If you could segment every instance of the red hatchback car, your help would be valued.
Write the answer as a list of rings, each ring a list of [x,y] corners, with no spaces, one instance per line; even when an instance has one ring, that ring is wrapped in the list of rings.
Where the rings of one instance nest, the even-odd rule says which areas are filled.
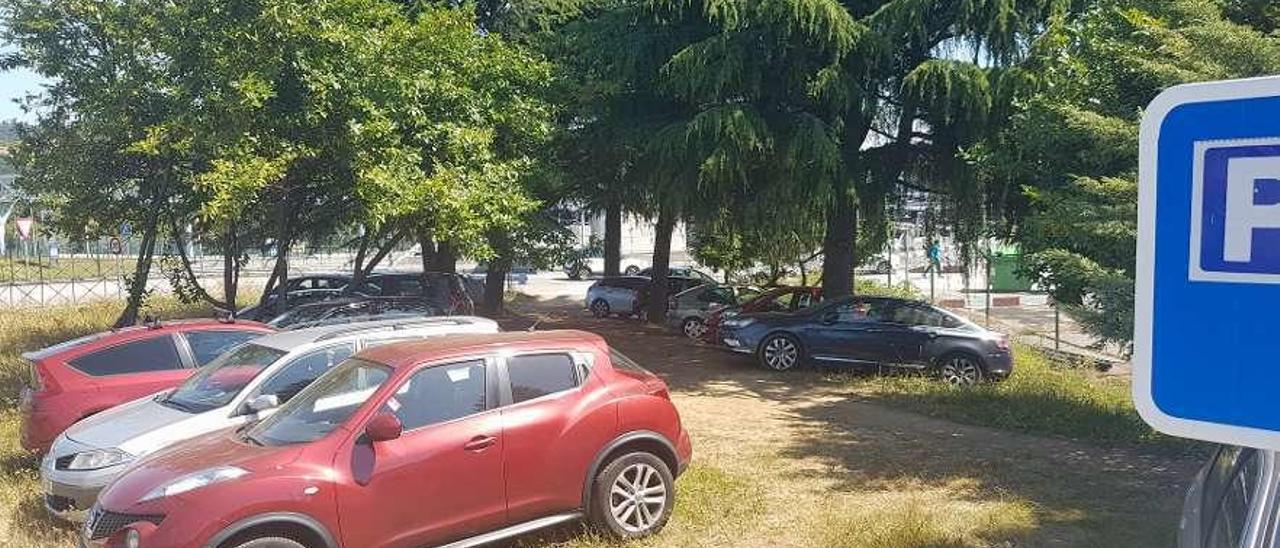
[[[770,289],[737,307],[724,308],[711,313],[706,320],[702,341],[711,344],[722,345],[719,335],[720,326],[726,315],[761,312],[793,312],[813,306],[822,302],[822,291],[821,287],[801,286],[781,286]]]
[[[241,430],[217,432],[155,453],[141,460],[106,489],[88,517],[80,539],[85,546],[310,548],[359,547],[474,546],[584,517],[611,536],[628,540],[661,530],[673,510],[676,478],[691,459],[691,445],[663,381],[610,348],[596,335],[574,330],[454,336],[371,348],[338,365],[261,422]]]
[[[125,328],[79,338],[22,355],[29,363],[30,373],[20,395],[21,427],[21,444],[27,450],[44,454],[57,436],[80,419],[131,400],[177,386],[198,368],[231,347],[274,330],[260,323],[240,321],[229,323],[216,320],[186,320]]]

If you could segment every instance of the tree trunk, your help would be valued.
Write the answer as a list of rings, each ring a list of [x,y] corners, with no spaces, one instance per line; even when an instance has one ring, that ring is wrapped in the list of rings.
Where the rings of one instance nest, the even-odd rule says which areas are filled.
[[[849,195],[847,188],[842,184],[836,189],[835,196],[828,210],[823,248],[824,258],[822,274],[822,284],[824,299],[834,299],[851,295],[853,290],[853,275],[857,226],[857,214],[853,197]]]
[[[431,270],[438,272],[455,273],[456,271],[457,256],[456,251],[452,242],[447,240],[438,241]]]
[[[421,265],[423,272],[431,271],[433,266],[436,254],[436,243],[435,243],[432,230],[428,228],[420,228],[417,232],[417,237],[420,249],[420,253]]]
[[[271,292],[277,293],[279,306],[283,306],[287,298],[289,273],[288,258],[293,236],[293,216],[290,203],[288,187],[286,186],[280,201],[276,214],[277,231],[275,244],[276,250],[276,259],[268,285],[264,291],[260,300],[260,304],[265,304]]]
[[[621,205],[614,200],[607,205],[605,212],[605,230],[603,256],[604,260],[604,276],[618,276],[620,273],[621,251],[622,211]]]
[[[511,247],[509,237],[505,232],[496,232],[489,233],[489,242],[498,255],[490,260],[486,271],[485,288],[482,306],[482,311],[486,316],[495,317],[501,315],[505,294],[505,282],[512,265],[510,257]]]
[[[233,318],[237,309],[239,266],[237,259],[239,254],[238,240],[235,222],[230,222],[225,237],[223,254],[224,266],[223,278],[224,300]]]
[[[152,209],[143,228],[143,236],[133,275],[128,281],[128,295],[125,308],[115,322],[114,327],[121,328],[133,325],[137,322],[138,316],[146,296],[146,288],[152,263],[155,243],[157,239],[159,213],[158,209]]]
[[[664,324],[667,310],[668,286],[668,278],[670,262],[670,250],[675,221],[675,215],[669,206],[663,206],[660,211],[656,228],[654,248],[652,259],[651,278],[647,305],[648,311],[648,323]]]

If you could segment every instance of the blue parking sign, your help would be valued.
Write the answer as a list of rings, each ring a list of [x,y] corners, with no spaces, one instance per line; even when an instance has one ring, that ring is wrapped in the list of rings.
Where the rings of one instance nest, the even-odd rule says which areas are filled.
[[[1139,214],[1133,385],[1135,403],[1142,417],[1155,428],[1170,435],[1270,449],[1280,449],[1280,77],[1177,86],[1156,97],[1144,115],[1140,133]]]

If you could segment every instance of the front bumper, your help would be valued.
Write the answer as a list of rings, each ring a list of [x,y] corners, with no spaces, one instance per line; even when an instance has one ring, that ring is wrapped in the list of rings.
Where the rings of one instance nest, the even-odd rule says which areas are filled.
[[[730,350],[740,353],[747,354],[755,353],[755,344],[751,341],[747,340],[738,330],[731,328],[727,328],[722,326],[719,330],[719,343]]]
[[[83,522],[88,511],[97,500],[99,493],[127,467],[127,462],[95,470],[57,470],[55,464],[57,458],[92,449],[92,447],[70,440],[64,437],[59,437],[43,460],[40,469],[43,502],[50,514],[58,518],[73,522]]]

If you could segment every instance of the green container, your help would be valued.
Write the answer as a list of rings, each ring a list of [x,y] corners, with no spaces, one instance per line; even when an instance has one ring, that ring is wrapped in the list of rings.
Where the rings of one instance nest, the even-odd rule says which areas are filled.
[[[1016,247],[1007,247],[994,250],[990,259],[990,282],[992,291],[1001,292],[1018,292],[1030,290],[1034,282],[1030,279],[1020,275],[1017,271],[1020,259],[1020,253]]]

